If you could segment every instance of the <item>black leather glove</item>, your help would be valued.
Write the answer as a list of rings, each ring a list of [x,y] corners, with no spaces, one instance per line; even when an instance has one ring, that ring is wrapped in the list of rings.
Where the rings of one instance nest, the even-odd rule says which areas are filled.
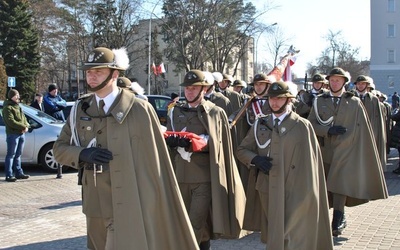
[[[341,126],[333,126],[329,128],[328,133],[330,135],[341,135],[347,132],[347,129],[345,127]]]
[[[179,138],[181,137],[172,135],[165,138],[165,140],[167,145],[173,148],[178,146],[179,144]]]
[[[253,164],[261,171],[265,174],[269,175],[269,172],[272,167],[272,158],[265,156],[256,156],[252,159],[251,163]]]
[[[113,158],[112,152],[107,149],[103,148],[91,147],[90,148],[86,148],[81,151],[79,155],[79,160],[83,162],[98,164],[102,164],[109,163]]]
[[[188,148],[192,145],[191,144],[190,139],[186,138],[181,138],[183,137],[179,138],[178,145],[179,147]]]

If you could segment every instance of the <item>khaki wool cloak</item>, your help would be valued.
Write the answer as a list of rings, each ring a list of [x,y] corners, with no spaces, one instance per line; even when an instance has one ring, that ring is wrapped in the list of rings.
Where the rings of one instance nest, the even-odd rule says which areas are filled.
[[[385,120],[380,103],[379,99],[374,94],[367,92],[362,102],[366,110],[369,119],[376,144],[381,163],[384,171],[386,168],[387,157],[386,154],[386,127]]]
[[[83,212],[88,216],[107,218],[108,214],[102,214],[110,209],[114,222],[115,244],[113,249],[134,249],[147,250],[170,249],[199,249],[186,211],[172,167],[167,149],[156,114],[150,103],[135,97],[130,91],[122,90],[109,111],[112,116],[106,117],[107,133],[102,133],[97,136],[106,136],[108,149],[113,153],[113,159],[109,165],[109,172],[98,174],[97,187],[85,185],[85,181],[93,181],[93,175],[86,174],[86,169],[83,176]],[[73,167],[78,169],[79,154],[92,138],[87,138],[90,131],[94,130],[100,119],[91,118],[82,111],[82,102],[91,104],[86,113],[95,114],[97,107],[95,97],[91,95],[78,103],[76,119],[76,125],[82,147],[70,146],[71,127],[68,121],[63,128],[61,134],[54,146],[55,157],[59,163]],[[102,179],[109,175],[110,184],[103,184]],[[106,195],[101,200],[93,196],[101,196]],[[88,197],[87,193],[96,194]]]
[[[243,186],[241,182],[232,149],[232,141],[227,117],[225,111],[210,101],[204,101],[197,107],[198,117],[206,129],[209,136],[208,144],[210,159],[211,186],[212,190],[211,221],[211,226],[213,234],[211,238],[238,238],[243,236],[242,226],[245,209],[246,198]]]
[[[384,199],[388,197],[388,194],[382,166],[374,139],[373,132],[364,107],[360,99],[356,97],[351,92],[345,92],[341,98],[337,108],[335,109],[332,99],[327,93],[318,96],[315,100],[314,105],[308,118],[312,124],[319,140],[324,162],[328,191],[332,193],[347,195],[346,206],[356,206],[367,202],[371,200]],[[347,132],[342,135],[332,136],[328,135],[329,125],[318,121],[315,107],[317,107],[320,121],[326,121],[333,116],[333,124],[342,126],[346,128]]]
[[[279,126],[279,133],[273,129],[272,115],[261,118],[256,122],[240,145],[236,153],[238,158],[249,167],[253,158],[258,155],[265,156],[269,155],[272,159],[272,167],[268,175],[259,172],[253,189],[247,188],[248,197],[251,191],[260,193],[267,198],[268,204],[264,204],[263,208],[266,212],[261,215],[255,214],[249,217],[247,213],[257,211],[253,206],[258,205],[256,201],[247,200],[246,208],[246,219],[253,219],[250,223],[257,224],[257,220],[264,220],[261,227],[262,241],[266,241],[268,249],[279,250],[295,250],[299,249],[316,250],[322,249],[326,250],[333,249],[332,234],[329,219],[329,212],[322,157],[316,137],[311,124],[294,112],[290,112]],[[255,136],[259,139],[258,145]],[[270,139],[269,147],[266,145]]]

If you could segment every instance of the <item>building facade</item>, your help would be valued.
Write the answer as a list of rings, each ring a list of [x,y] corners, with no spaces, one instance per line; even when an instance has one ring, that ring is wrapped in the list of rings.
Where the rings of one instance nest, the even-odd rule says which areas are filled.
[[[153,74],[152,69],[149,78],[148,71],[148,64],[152,65],[154,59],[149,57],[149,31],[151,30],[152,34],[155,30],[161,31],[162,20],[158,19],[146,19],[140,21],[137,28],[137,37],[135,37],[135,41],[137,41],[134,48],[128,48],[129,53],[132,57],[129,70],[126,75],[130,78],[136,78],[138,82],[145,90],[146,94],[152,94],[156,93],[156,86],[162,86],[161,94],[168,95],[173,92],[179,93],[183,92],[180,86],[186,73],[185,70],[178,71],[173,63],[168,61],[166,57],[163,56],[163,64],[165,71],[163,76]],[[247,82],[253,77],[254,57],[254,52],[253,39],[251,39],[248,45],[247,52],[241,59],[238,64],[236,75],[232,78],[243,80]],[[168,45],[162,40],[162,35],[158,34],[157,36],[158,50],[161,54]],[[228,69],[221,73],[233,74],[232,70]],[[148,84],[150,78],[150,87]],[[205,62],[205,66],[209,63]]]
[[[400,92],[400,0],[370,0],[371,20],[371,48],[370,71],[370,75],[374,80],[377,89],[389,96],[393,94],[395,91]]]

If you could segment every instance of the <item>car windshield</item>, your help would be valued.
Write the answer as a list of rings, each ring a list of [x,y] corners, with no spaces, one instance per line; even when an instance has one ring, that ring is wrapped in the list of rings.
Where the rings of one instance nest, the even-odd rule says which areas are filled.
[[[36,109],[24,104],[21,104],[23,111],[39,120],[46,123],[63,123],[62,121],[58,120],[51,116],[37,109]]]

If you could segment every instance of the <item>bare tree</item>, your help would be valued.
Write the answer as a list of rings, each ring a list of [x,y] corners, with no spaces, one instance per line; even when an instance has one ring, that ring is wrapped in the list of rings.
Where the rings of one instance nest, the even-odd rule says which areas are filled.
[[[369,68],[369,62],[355,60],[358,56],[360,48],[354,48],[344,40],[341,34],[341,31],[335,32],[329,30],[328,34],[325,37],[329,43],[329,47],[322,51],[320,56],[317,60],[317,65],[308,65],[308,70],[306,71],[312,75],[318,72],[328,74],[333,67],[340,67],[349,72],[351,76],[356,77],[362,74],[368,74]]]

